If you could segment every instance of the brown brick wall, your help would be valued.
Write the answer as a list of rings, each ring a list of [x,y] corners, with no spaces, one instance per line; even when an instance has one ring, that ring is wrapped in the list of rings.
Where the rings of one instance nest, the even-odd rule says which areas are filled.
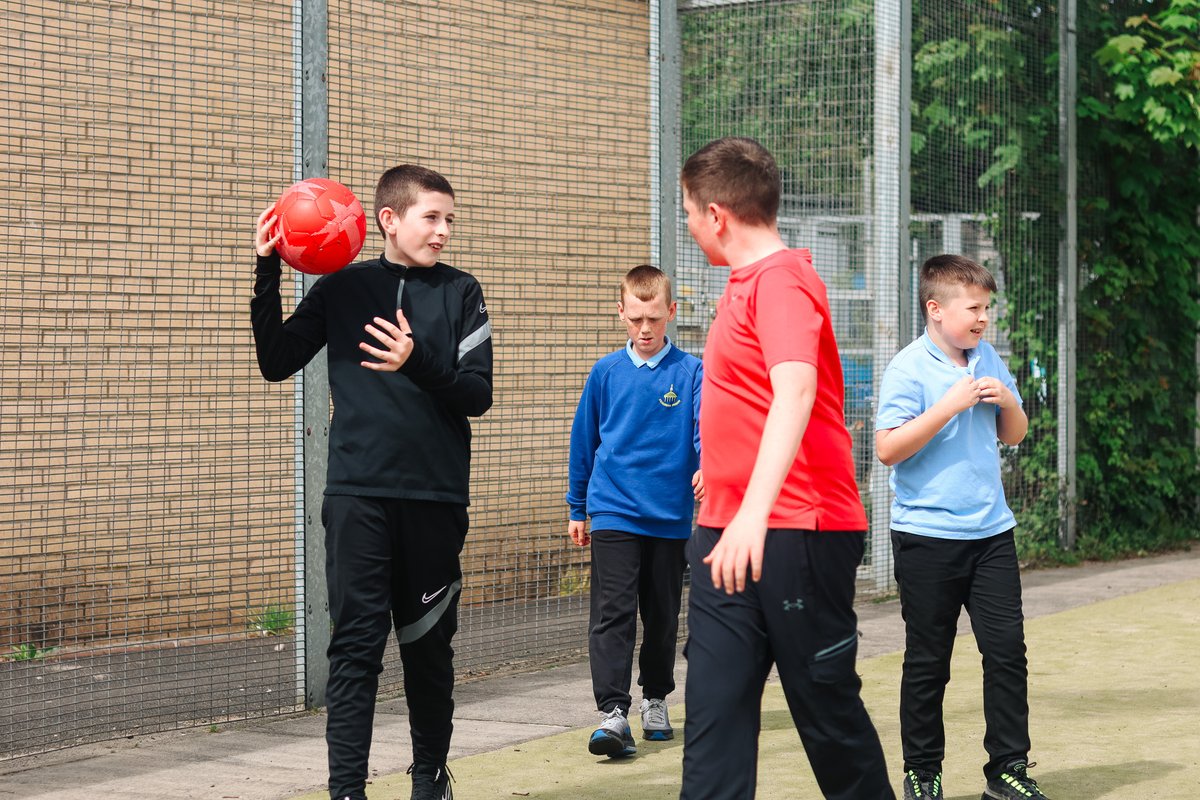
[[[291,391],[264,385],[255,373],[246,311],[250,286],[249,227],[259,202],[288,182],[292,167],[290,82],[263,78],[291,71],[290,3],[4,3],[0,115],[0,398],[0,652],[22,643],[60,647],[243,631],[253,610],[292,597]]]
[[[60,647],[241,633],[263,607],[294,600],[293,394],[291,384],[266,385],[257,374],[248,322],[253,218],[291,180],[293,167],[291,2],[18,3],[0,0],[0,271],[0,652],[24,642]],[[565,543],[565,448],[575,402],[591,362],[623,340],[613,309],[619,274],[649,258],[648,8],[645,0],[548,2],[350,3],[330,2],[330,176],[352,187],[369,209],[375,177],[387,166],[413,160],[444,171],[458,189],[459,222],[445,260],[478,276],[484,286],[496,336],[496,406],[476,427],[473,527],[466,554],[469,604],[557,595],[560,573],[587,557]]]

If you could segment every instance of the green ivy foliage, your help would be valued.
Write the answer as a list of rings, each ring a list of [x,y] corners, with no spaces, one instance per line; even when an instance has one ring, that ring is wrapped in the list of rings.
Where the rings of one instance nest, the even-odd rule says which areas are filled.
[[[1025,442],[1005,455],[1005,482],[1019,522],[1019,548],[1027,560],[1068,560],[1161,550],[1196,538],[1200,523],[1196,412],[1200,179],[1200,0],[1100,0],[1079,4],[1079,303],[1076,395],[1062,399],[1077,409],[1077,550],[1065,554],[1058,544],[1064,497],[1058,467],[1058,312],[1061,221],[1057,7],[1042,0],[916,0],[913,10],[912,202],[915,213],[982,213],[1000,256],[992,268],[1003,273],[1010,364],[1026,402],[1031,428]],[[852,136],[870,112],[871,58],[831,65],[827,52],[805,38],[822,3],[756,3],[714,7],[681,16],[684,84],[706,87],[707,96],[688,96],[683,109],[685,154],[711,138],[733,132],[756,136],[780,155],[787,191],[798,196],[829,193],[829,185],[807,186],[805,175],[826,174],[853,199],[872,143]],[[871,3],[847,0],[833,19],[820,20],[847,41],[870,42]],[[796,66],[783,72],[757,67],[763,58]],[[819,154],[826,160],[819,171],[809,162]]]
[[[1006,450],[1003,467],[1008,499],[1018,518],[1018,548],[1025,559],[1061,558],[1058,543],[1062,512],[1057,444],[1058,274],[1061,196],[1058,180],[1057,26],[1040,4],[1015,0],[963,3],[960,15],[946,14],[946,3],[932,0],[914,5],[913,130],[913,211],[937,213],[970,212],[984,215],[984,225],[999,252],[998,262],[984,265],[1002,274],[1007,313],[1001,320],[1013,353],[1008,363],[1022,392],[1031,428],[1020,448]]]
[[[1195,538],[1199,529],[1196,426],[1198,294],[1200,175],[1200,0],[1086,4],[1080,18],[1080,346],[1078,386],[1080,554],[1101,557],[1167,548]]]
[[[913,135],[913,199],[915,211],[983,210],[999,253],[1006,288],[1008,336],[1014,350],[1010,365],[1025,395],[1031,425],[1025,444],[1005,457],[1006,485],[1020,524],[1018,541],[1024,558],[1056,560],[1112,556],[1168,548],[1196,537],[1198,528],[1196,406],[1197,267],[1200,263],[1200,161],[1200,0],[1115,0],[1080,5],[1079,26],[1080,298],[1076,396],[1078,435],[1078,536],[1074,555],[1060,552],[1058,542],[1062,496],[1057,462],[1058,250],[1061,195],[1045,177],[1059,175],[1057,48],[1057,21],[1047,18],[1053,7],[1023,0],[981,0],[962,3],[961,15],[946,14],[946,5],[929,0],[914,6]]]
[[[873,35],[872,0],[845,0],[840,3],[738,3],[705,7],[680,13],[682,73],[685,96],[682,110],[683,156],[687,156],[712,139],[733,134],[754,137],[774,153],[779,163],[785,196],[820,197],[825,204],[860,213],[864,165],[870,153],[870,140],[861,138],[865,119],[869,117],[872,58],[857,55],[852,46],[869,46]],[[841,47],[831,52],[824,37],[833,37]]]

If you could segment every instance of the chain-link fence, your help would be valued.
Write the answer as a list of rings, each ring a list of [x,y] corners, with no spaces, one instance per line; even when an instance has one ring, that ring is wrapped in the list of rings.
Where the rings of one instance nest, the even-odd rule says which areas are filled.
[[[471,528],[463,558],[465,576],[455,660],[460,676],[573,652],[586,645],[589,554],[566,538],[565,469],[571,419],[591,363],[625,341],[615,308],[620,275],[650,258],[651,93],[649,16],[645,2],[516,3],[495,1],[408,6],[385,3],[330,4],[330,174],[368,197],[379,174],[393,163],[418,162],[448,175],[457,192],[457,222],[446,261],[475,275],[481,281],[495,332],[495,404],[485,417],[474,422]],[[401,690],[397,650],[389,649],[383,691]]]
[[[303,702],[303,607],[302,421],[294,385],[268,385],[257,375],[248,323],[254,217],[299,173],[300,3],[121,4],[4,3],[3,57],[3,333],[0,576],[0,754],[13,754],[113,735],[294,710]],[[563,4],[532,2],[417,4],[336,1],[328,6],[329,174],[369,201],[376,177],[389,165],[418,161],[446,173],[459,191],[459,221],[447,260],[481,279],[495,324],[497,406],[475,426],[472,532],[464,558],[466,581],[458,647],[463,675],[577,649],[584,643],[588,552],[567,545],[564,458],[571,415],[591,362],[623,341],[614,306],[619,275],[650,258],[650,21],[644,1]],[[384,690],[400,687],[396,665]]]
[[[1054,7],[1020,2],[977,3],[966,0],[922,0],[914,6],[912,102],[913,145],[911,242],[914,264],[938,253],[961,253],[989,268],[999,285],[986,338],[993,343],[1015,376],[1030,423],[1029,435],[1018,447],[1003,449],[1006,496],[1018,518],[1018,536],[1054,540],[1063,522],[1060,477],[1066,468],[1062,445],[1066,432],[1060,400],[1067,377],[1059,367],[1060,339],[1067,342],[1058,305],[1070,299],[1061,295],[1060,250],[1065,210],[1061,181],[1059,91],[1059,21]],[[906,339],[920,332],[915,326]]]
[[[846,413],[875,540],[861,575],[865,591],[888,589],[886,476],[873,460],[873,395],[884,365],[917,331],[911,264],[934,251],[960,250],[987,263],[1002,282],[997,344],[1010,359],[1036,426],[1008,462],[1010,500],[1026,521],[1058,509],[1055,453],[1057,177],[1053,60],[1058,25],[1048,12],[1007,13],[997,3],[923,2],[915,8],[910,39],[903,3],[818,0],[612,0],[397,3],[336,0],[327,4],[328,173],[369,203],[377,175],[395,163],[420,162],[449,176],[458,194],[458,221],[446,261],[480,278],[495,328],[496,406],[474,425],[472,504],[456,660],[462,677],[573,655],[585,645],[589,554],[566,539],[565,473],[570,420],[591,363],[625,341],[615,311],[618,278],[631,266],[658,259],[677,276],[678,343],[698,356],[725,274],[704,264],[672,202],[675,162],[715,135],[756,135],[776,153],[786,177],[780,227],[789,244],[809,247],[829,290],[846,378]],[[8,22],[0,35],[0,193],[0,727],[0,757],[133,733],[292,711],[303,707],[314,650],[312,565],[306,562],[304,394],[320,384],[265,384],[257,373],[249,327],[253,218],[302,172],[303,2],[165,4],[0,2]],[[1027,174],[1003,170],[1003,148],[1021,145],[1047,157]],[[400,691],[400,667],[392,649],[383,691]],[[291,296],[303,289],[289,271]]]
[[[249,216],[253,208],[288,183],[292,170],[289,3],[170,4],[2,2],[0,93],[0,216],[0,655],[0,754],[51,748],[78,741],[295,708],[298,696],[293,646],[286,633],[295,597],[291,396],[274,391],[257,377],[247,330]]]
[[[877,12],[870,2],[831,0],[796,2],[717,2],[694,0],[681,4],[683,154],[688,154],[720,135],[751,135],[775,154],[783,182],[778,228],[788,246],[808,248],[827,289],[845,377],[847,424],[854,440],[854,455],[865,505],[872,510],[870,479],[874,457],[873,395],[876,382],[894,351],[894,321],[886,313],[881,331],[878,298],[894,305],[900,181],[899,164],[894,159],[878,162],[876,136],[900,130],[900,77],[875,74],[880,61],[899,56],[900,6]],[[729,270],[710,267],[681,220],[679,227],[680,340],[699,354]],[[885,535],[872,543],[862,575],[866,589],[886,588],[889,570]],[[877,47],[877,36],[888,46]]]
[[[993,271],[999,284],[988,335],[1016,376],[1032,425],[1026,441],[1005,453],[1006,492],[1025,536],[1056,536],[1062,521],[1060,482],[1070,466],[1064,454],[1059,359],[1061,339],[1059,265],[1064,203],[1060,184],[1058,74],[1059,22],[1051,7],[1018,2],[980,3],[969,0],[924,0],[914,5],[910,23],[900,2],[686,0],[681,3],[683,155],[720,135],[753,135],[774,151],[784,178],[779,230],[789,245],[808,248],[828,289],[846,385],[846,410],[864,503],[870,513],[873,541],[861,574],[866,589],[886,589],[890,578],[887,471],[874,458],[874,398],[883,370],[898,350],[922,332],[923,321],[916,294],[916,270],[926,258],[941,253],[965,254]],[[680,339],[699,353],[727,273],[710,267],[680,224],[678,273],[681,286]]]

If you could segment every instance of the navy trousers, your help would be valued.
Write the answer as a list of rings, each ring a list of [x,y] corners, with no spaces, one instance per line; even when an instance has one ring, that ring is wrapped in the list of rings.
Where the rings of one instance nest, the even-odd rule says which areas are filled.
[[[618,706],[628,714],[632,701],[630,693],[637,620],[640,611],[643,629],[638,681],[644,697],[663,699],[675,689],[674,670],[677,647],[686,540],[646,536],[608,530],[592,531],[591,600],[589,631],[589,655],[594,694],[598,709],[606,713]]]
[[[982,656],[985,730],[984,746],[989,758],[984,768],[985,777],[994,778],[1014,760],[1026,760],[1030,746],[1027,693],[1027,658],[1024,637],[1020,578],[1013,530],[995,536],[974,540],[947,540],[892,530],[894,568],[906,630],[906,641],[900,703],[901,734],[905,768],[940,772],[945,751],[943,703],[959,616],[964,606],[968,612],[977,646]]]
[[[854,602],[856,570],[864,552],[864,532],[769,530],[767,535],[762,578],[758,583],[749,582],[744,592],[729,595],[712,587],[710,568],[701,562],[719,539],[720,531],[702,527],[688,544],[688,557],[693,577],[689,596],[685,739],[681,800],[751,800],[755,795],[762,692],[773,663],[777,668],[789,709],[812,769],[824,796],[838,800],[894,800],[878,735],[861,700],[861,681],[855,669],[858,635]]]

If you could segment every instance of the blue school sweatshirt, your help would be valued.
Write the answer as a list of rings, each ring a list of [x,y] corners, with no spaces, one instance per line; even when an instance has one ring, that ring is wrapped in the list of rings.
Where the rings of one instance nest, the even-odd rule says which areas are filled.
[[[572,426],[567,499],[571,520],[591,519],[591,530],[610,530],[667,538],[686,538],[691,534],[694,503],[691,478],[699,466],[699,415],[702,374],[701,360],[669,344],[647,362],[636,356],[629,346],[602,358],[593,366],[584,388]]]

